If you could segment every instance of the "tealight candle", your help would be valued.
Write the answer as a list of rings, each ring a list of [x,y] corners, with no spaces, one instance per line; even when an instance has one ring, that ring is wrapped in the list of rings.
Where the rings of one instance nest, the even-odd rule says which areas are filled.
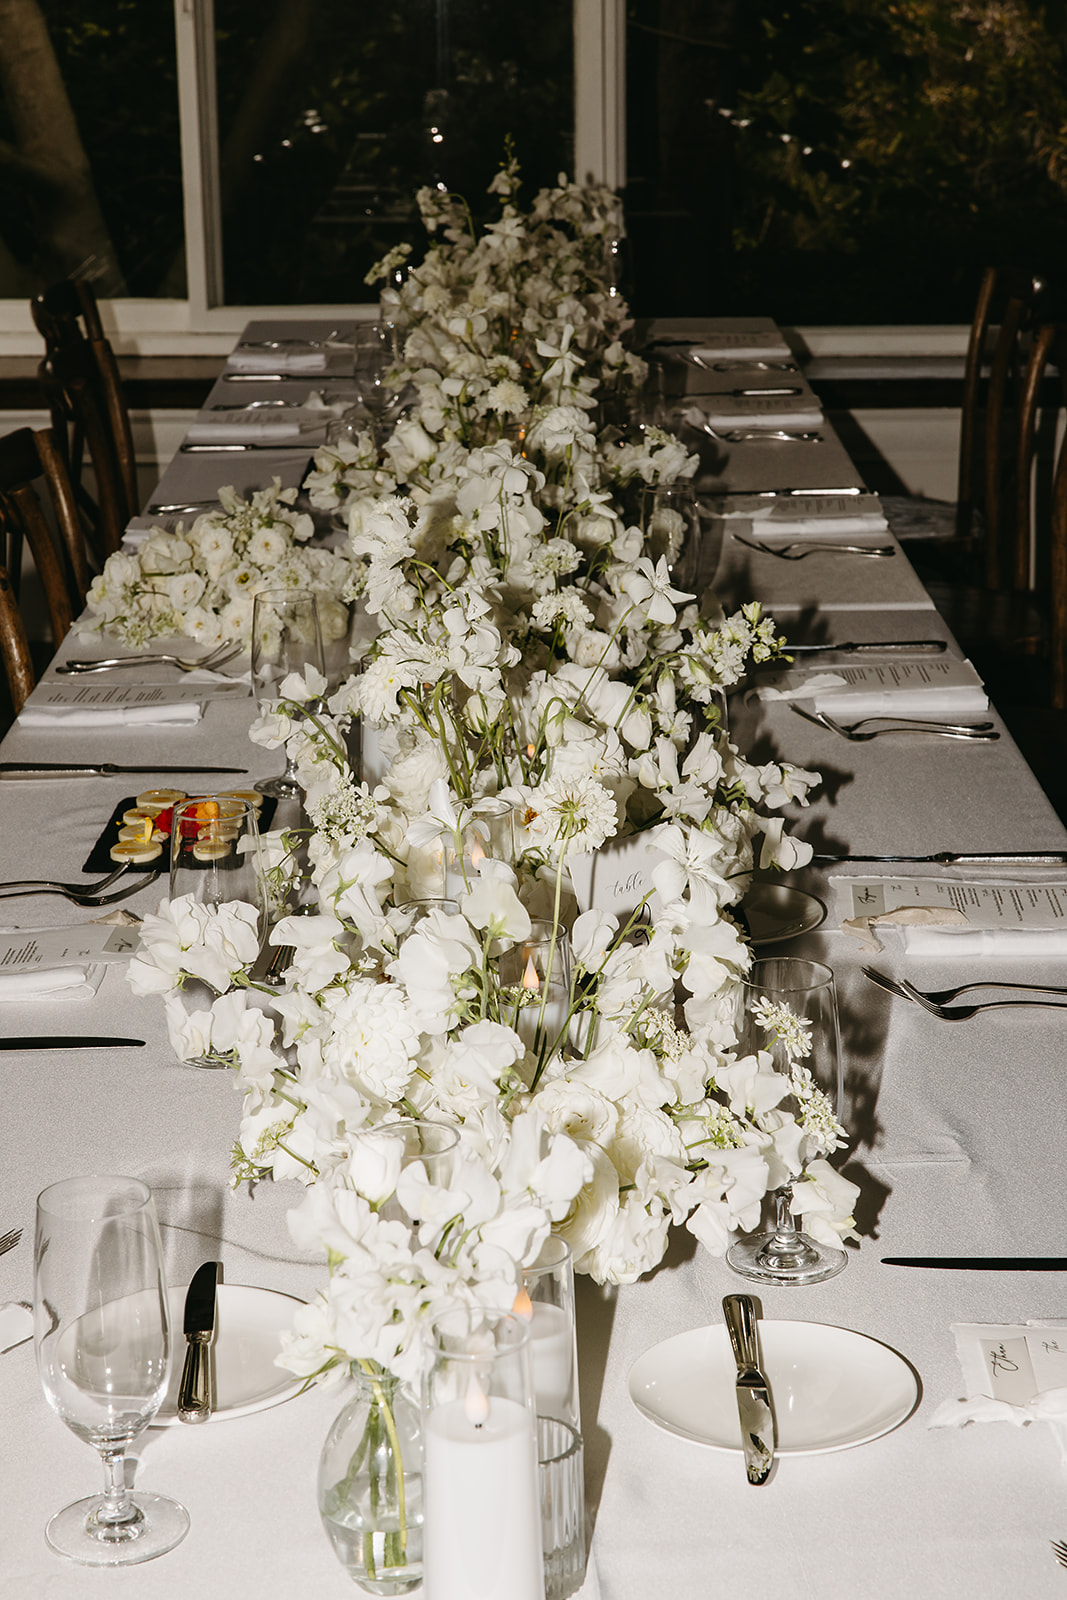
[[[562,1307],[543,1300],[532,1301],[524,1287],[516,1299],[513,1309],[516,1315],[529,1323],[534,1391],[538,1415],[570,1421],[572,1412],[574,1333],[572,1319]]]

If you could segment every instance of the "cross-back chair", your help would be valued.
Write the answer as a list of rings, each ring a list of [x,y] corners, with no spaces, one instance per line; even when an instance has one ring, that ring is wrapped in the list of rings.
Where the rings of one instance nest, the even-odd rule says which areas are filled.
[[[1016,542],[1028,515],[1028,476],[1018,454],[1029,346],[1045,292],[1044,279],[1026,268],[988,267],[983,274],[968,342],[961,412],[956,501],[947,503],[916,497],[883,497],[883,506],[893,532],[901,539],[920,572],[997,590],[1008,581]]]
[[[53,650],[62,641],[72,624],[73,604],[83,600],[88,577],[74,498],[62,458],[49,431],[22,428],[0,438],[0,648],[14,710],[17,715],[36,680],[36,666],[19,605],[23,546],[29,546],[41,584],[48,613]],[[59,548],[53,538],[36,482],[45,480],[60,539]]]
[[[129,415],[114,353],[104,332],[95,295],[90,284],[79,280],[65,280],[46,289],[30,303],[35,323],[45,341],[46,355],[37,372],[50,411],[53,431],[61,444],[79,503],[97,537],[93,542],[97,560],[117,547],[129,518],[139,509],[135,451]],[[86,450],[92,463],[97,491],[95,500],[82,482]]]

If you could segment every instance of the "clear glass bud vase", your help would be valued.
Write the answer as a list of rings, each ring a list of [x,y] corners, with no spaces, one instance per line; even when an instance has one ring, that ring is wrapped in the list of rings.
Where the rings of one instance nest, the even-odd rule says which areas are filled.
[[[422,1453],[419,1404],[393,1375],[353,1365],[351,1396],[331,1426],[319,1461],[318,1502],[323,1524],[337,1557],[356,1584],[370,1594],[386,1596],[405,1594],[422,1582]]]

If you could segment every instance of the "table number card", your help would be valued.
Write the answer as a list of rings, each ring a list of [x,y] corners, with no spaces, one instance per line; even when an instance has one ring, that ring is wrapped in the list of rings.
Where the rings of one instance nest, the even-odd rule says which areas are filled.
[[[640,834],[621,840],[608,840],[599,851],[567,857],[567,864],[575,894],[582,912],[593,909],[617,915],[623,924],[632,916],[646,895],[651,897],[645,902],[648,918],[654,917],[660,906],[658,895],[652,889],[652,871],[663,858],[652,846],[647,835]]]

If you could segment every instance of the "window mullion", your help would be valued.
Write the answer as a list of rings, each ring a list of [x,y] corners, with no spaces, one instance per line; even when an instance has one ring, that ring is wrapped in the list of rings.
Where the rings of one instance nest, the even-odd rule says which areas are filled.
[[[223,303],[224,296],[215,63],[214,0],[175,0],[179,104],[180,110],[187,270],[191,328],[202,326],[210,309]]]

